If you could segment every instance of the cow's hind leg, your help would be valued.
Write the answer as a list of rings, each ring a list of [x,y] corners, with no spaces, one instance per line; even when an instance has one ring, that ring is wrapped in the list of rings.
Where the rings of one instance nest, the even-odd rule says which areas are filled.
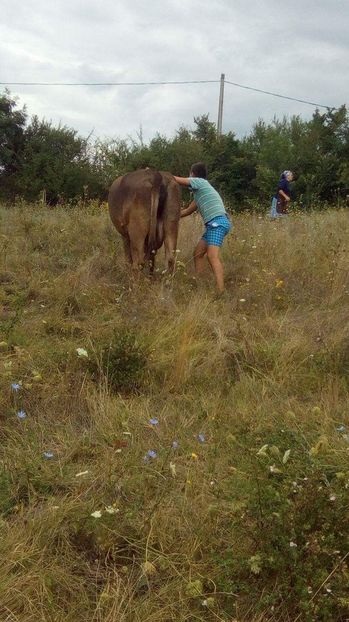
[[[178,233],[180,214],[180,201],[179,188],[177,184],[172,181],[168,186],[167,191],[167,195],[164,208],[163,217],[163,236],[165,248],[165,255],[166,267],[170,273],[173,273],[175,265],[176,251]]]
[[[145,240],[144,251],[145,263],[148,268],[149,266],[149,272],[151,276],[153,276],[155,265],[156,249],[150,250],[148,243],[148,236]]]
[[[132,263],[132,268],[134,276],[138,278],[140,271],[144,264],[145,260],[145,254],[144,250],[145,246],[145,240],[148,232],[146,227],[142,222],[130,223],[129,228],[130,250],[131,257]]]
[[[136,200],[132,203],[132,207],[128,224],[128,234],[130,241],[130,249],[132,261],[132,268],[134,276],[138,279],[140,270],[143,267],[148,255],[145,244],[149,234],[150,218],[150,192]]]
[[[164,229],[164,237],[165,255],[165,259],[166,267],[171,275],[174,270],[175,265],[176,251],[178,232],[178,222],[166,222]]]
[[[151,277],[152,276],[154,275],[155,261],[156,251],[154,250],[152,250],[150,254],[149,263],[149,268]]]
[[[131,239],[130,249],[132,261],[132,269],[134,277],[138,279],[140,272],[144,265],[144,243],[132,240]]]
[[[131,253],[130,240],[128,236],[123,236],[123,242],[125,257],[127,261],[131,264],[132,264],[132,257]]]

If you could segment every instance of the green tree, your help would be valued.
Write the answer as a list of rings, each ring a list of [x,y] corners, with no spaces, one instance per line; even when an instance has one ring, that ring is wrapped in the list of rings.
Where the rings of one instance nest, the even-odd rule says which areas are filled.
[[[9,92],[5,91],[0,97],[0,192],[2,197],[9,198],[15,194],[17,190],[17,175],[20,164],[20,156],[24,141],[24,130],[27,116],[25,109],[17,109],[17,101],[11,97]]]
[[[215,123],[211,122],[208,114],[195,117],[192,130],[181,126],[172,138],[157,133],[148,143],[144,142],[141,128],[136,140],[118,138],[92,142],[83,138],[73,129],[52,124],[34,117],[28,127],[25,108],[20,110],[7,91],[0,98],[0,194],[8,199],[19,193],[29,200],[36,200],[45,188],[49,202],[54,203],[61,199],[73,199],[84,196],[105,198],[108,189],[115,178],[127,172],[148,166],[185,176],[194,162],[203,161],[207,164],[210,180],[222,195],[227,206],[240,210],[257,202],[267,204],[274,191],[281,172],[286,168],[296,172],[295,194],[306,206],[335,202],[349,193],[349,119],[346,106],[320,113],[317,109],[309,121],[305,121],[298,116],[274,120],[269,124],[260,119],[246,138],[238,139],[232,131],[218,137]]]
[[[63,126],[54,127],[51,123],[39,120],[35,115],[25,132],[25,141],[21,156],[20,169],[18,173],[18,179],[24,195],[29,200],[37,200],[42,190],[46,191],[47,202],[54,204],[61,199],[74,199],[88,193],[91,197],[102,192],[102,185],[98,182],[97,173],[90,160],[88,152],[88,141],[78,136],[75,130]]]
[[[217,137],[212,145],[207,158],[210,180],[223,197],[228,206],[230,205],[235,208],[242,208],[250,194],[251,183],[255,176],[255,168],[252,161],[247,152],[243,150],[241,143],[231,131],[230,133]]]
[[[206,153],[209,153],[212,147],[217,141],[217,131],[216,126],[214,122],[209,121],[209,117],[208,113],[198,117],[194,117],[194,121],[196,128],[192,132],[195,139],[200,143],[201,143]]]
[[[244,147],[255,163],[256,174],[253,183],[255,196],[264,201],[268,200],[274,190],[276,184],[281,172],[286,169],[294,169],[294,145],[292,139],[291,122],[285,117],[281,121],[275,118],[268,126],[264,121],[260,120],[255,125],[250,135],[243,142]]]
[[[306,204],[310,205],[317,199],[333,202],[335,200],[338,192],[345,194],[348,186],[344,172],[349,155],[349,119],[347,110],[345,106],[341,106],[338,110],[321,113],[317,110],[314,114],[297,146],[297,168],[299,172],[299,178],[297,182],[298,193],[304,194]]]
[[[130,170],[131,162],[131,149],[127,140],[115,138],[103,140],[97,139],[93,145],[91,159],[95,171],[103,188],[107,189],[116,178]]]

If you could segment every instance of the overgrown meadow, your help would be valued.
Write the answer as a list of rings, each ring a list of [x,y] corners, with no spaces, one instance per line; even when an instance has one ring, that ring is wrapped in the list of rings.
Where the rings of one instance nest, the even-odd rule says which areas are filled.
[[[162,255],[153,281],[145,273],[137,286],[132,286],[118,235],[112,228],[106,207],[47,208],[22,204],[0,211],[0,405],[1,427],[0,498],[0,620],[10,622],[346,622],[349,618],[349,400],[349,211],[341,210],[291,215],[287,220],[272,222],[265,216],[246,214],[234,217],[234,230],[223,247],[228,295],[216,300],[210,273],[199,282],[194,278],[191,253],[202,226],[193,216],[182,222],[175,276],[162,275]]]

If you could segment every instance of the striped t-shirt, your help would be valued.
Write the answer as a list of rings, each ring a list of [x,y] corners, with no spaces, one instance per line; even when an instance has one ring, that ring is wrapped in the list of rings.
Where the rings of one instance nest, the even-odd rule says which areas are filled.
[[[196,204],[205,224],[217,216],[224,215],[226,212],[223,202],[219,194],[211,185],[207,180],[199,177],[189,177],[190,187],[193,191]]]

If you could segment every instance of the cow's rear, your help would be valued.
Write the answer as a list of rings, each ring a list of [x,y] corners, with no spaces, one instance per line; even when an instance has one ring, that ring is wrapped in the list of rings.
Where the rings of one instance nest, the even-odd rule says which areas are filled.
[[[165,243],[166,264],[169,269],[173,269],[178,232],[178,226],[180,215],[180,194],[178,186],[170,174],[147,169],[129,173],[119,178],[112,184],[109,194],[108,201],[111,220],[116,228],[123,237],[125,252],[135,271],[147,261],[153,265],[155,254],[162,244]]]

